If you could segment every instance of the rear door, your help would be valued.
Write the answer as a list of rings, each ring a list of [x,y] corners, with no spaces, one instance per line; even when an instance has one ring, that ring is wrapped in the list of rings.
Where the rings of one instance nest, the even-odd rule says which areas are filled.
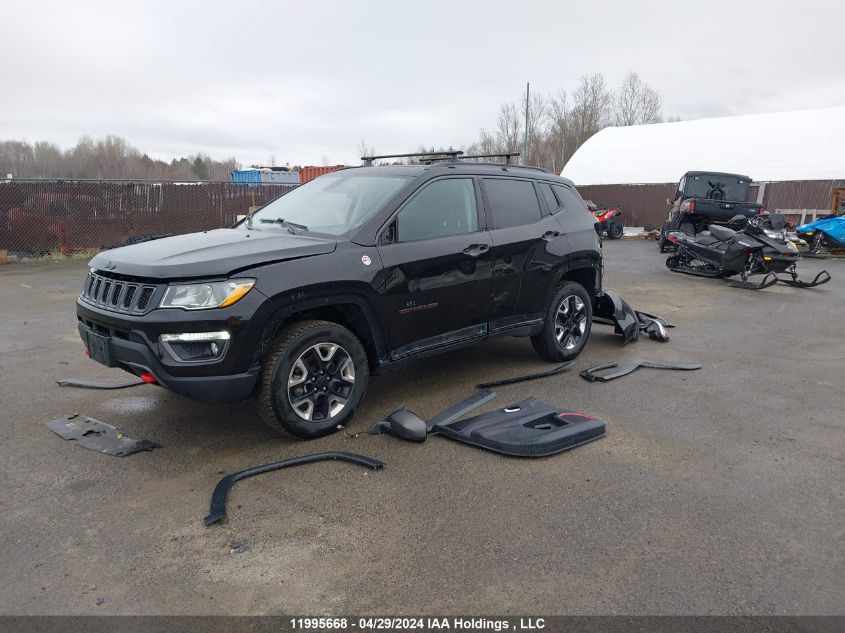
[[[540,193],[532,180],[501,177],[482,178],[486,216],[493,241],[493,301],[491,319],[491,331],[542,319],[542,314],[556,270],[568,253],[569,247],[561,227],[540,202]]]
[[[427,182],[403,204],[381,233],[378,247],[385,274],[383,289],[384,322],[388,324],[392,360],[414,353],[481,336],[486,333],[490,306],[491,282],[491,237],[480,222],[477,185],[473,177],[446,177]]]

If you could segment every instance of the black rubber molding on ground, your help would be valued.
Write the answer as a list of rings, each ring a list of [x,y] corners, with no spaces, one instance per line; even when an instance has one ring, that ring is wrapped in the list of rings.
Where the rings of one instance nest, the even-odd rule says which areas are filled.
[[[208,526],[226,519],[226,503],[229,491],[236,482],[242,479],[271,471],[320,461],[331,460],[345,461],[357,464],[373,470],[384,468],[384,463],[375,459],[357,454],[345,452],[324,452],[296,457],[243,470],[223,477],[218,483],[213,491],[209,513],[204,519],[204,524]]]
[[[147,383],[138,378],[131,378],[125,380],[113,383],[80,379],[61,379],[56,381],[57,385],[94,389],[119,389],[142,385]]]

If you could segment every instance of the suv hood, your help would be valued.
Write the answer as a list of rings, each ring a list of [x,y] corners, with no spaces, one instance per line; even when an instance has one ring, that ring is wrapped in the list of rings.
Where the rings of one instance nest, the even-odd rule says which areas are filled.
[[[163,279],[195,278],[227,275],[234,271],[264,264],[329,253],[335,250],[337,243],[333,240],[273,230],[255,231],[240,229],[218,229],[205,232],[168,237],[105,251],[94,257],[90,263],[91,267],[100,270],[133,276]]]

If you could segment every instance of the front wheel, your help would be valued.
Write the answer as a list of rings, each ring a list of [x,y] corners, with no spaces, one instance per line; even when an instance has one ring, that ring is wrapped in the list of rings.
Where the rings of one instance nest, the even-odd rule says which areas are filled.
[[[532,344],[536,352],[544,359],[555,362],[566,362],[575,359],[581,353],[590,335],[592,320],[592,304],[591,299],[585,288],[576,282],[565,282],[555,293],[547,308],[544,327],[541,333],[531,337]]]
[[[363,346],[354,334],[338,324],[325,321],[307,320],[290,324],[278,335],[263,366],[258,399],[258,408],[261,419],[274,430],[282,430],[298,438],[309,439],[329,434],[345,423],[353,416],[365,393],[368,379],[368,362]]]

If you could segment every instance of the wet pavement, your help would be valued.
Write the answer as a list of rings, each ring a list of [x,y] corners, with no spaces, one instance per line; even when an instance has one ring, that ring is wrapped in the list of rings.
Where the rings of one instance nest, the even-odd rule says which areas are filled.
[[[641,369],[615,382],[587,384],[575,371],[534,382],[503,387],[482,412],[531,396],[606,419],[608,436],[571,452],[538,461],[507,458],[436,437],[414,445],[386,436],[338,434],[306,443],[275,435],[258,423],[252,403],[208,407],[147,385],[114,392],[57,387],[56,378],[118,379],[125,375],[85,359],[75,326],[74,302],[85,274],[85,262],[0,265],[0,399],[2,406],[0,553],[0,614],[498,613],[755,614],[843,613],[845,585],[845,426],[841,403],[845,349],[840,316],[845,303],[845,262],[803,261],[806,277],[826,266],[835,278],[816,291],[779,287],[757,292],[668,272],[654,242],[627,240],[606,243],[606,287],[618,291],[635,307],[667,317],[677,325],[668,344],[643,340],[624,348],[608,327],[598,326],[576,369],[634,357],[705,364],[696,373]],[[398,372],[372,378],[366,401],[346,432],[357,434],[401,401],[424,418],[471,394],[476,383],[550,368],[536,357],[528,340],[509,338],[419,361]],[[327,462],[271,473],[237,483],[230,497],[228,524],[203,527],[212,488],[223,474],[262,463],[326,449],[359,452],[385,461],[386,469],[374,473],[349,464]],[[164,448],[119,459],[84,450],[51,434],[45,424],[54,417],[77,412],[114,424],[131,436],[160,442]]]

